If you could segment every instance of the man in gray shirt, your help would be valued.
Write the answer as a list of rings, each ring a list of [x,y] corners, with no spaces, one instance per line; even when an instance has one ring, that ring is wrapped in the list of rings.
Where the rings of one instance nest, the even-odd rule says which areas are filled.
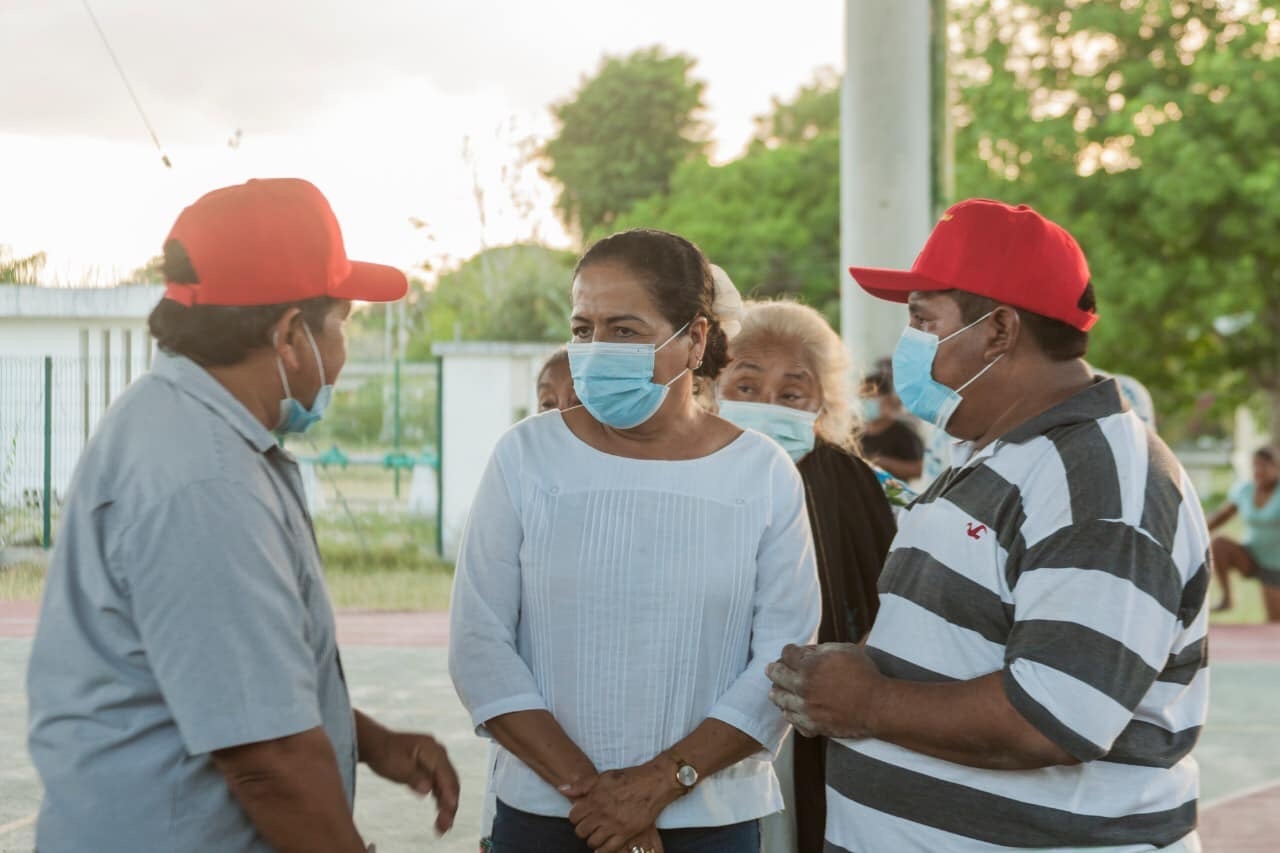
[[[183,211],[164,246],[167,291],[149,321],[160,348],[152,372],[135,383],[109,411],[78,464],[54,552],[29,668],[30,752],[46,789],[36,830],[42,853],[97,851],[364,851],[351,815],[357,762],[438,801],[437,831],[450,828],[458,803],[458,779],[442,747],[428,735],[391,732],[351,707],[336,643],[334,617],[296,463],[276,438],[304,430],[321,416],[346,357],[344,327],[353,300],[390,301],[403,297],[408,284],[400,270],[348,261],[336,220],[322,194],[306,181],[274,178],[216,190]]]

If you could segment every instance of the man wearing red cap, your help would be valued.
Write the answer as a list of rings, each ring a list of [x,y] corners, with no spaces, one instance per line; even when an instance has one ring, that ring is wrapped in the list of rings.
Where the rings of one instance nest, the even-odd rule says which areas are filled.
[[[344,325],[353,300],[390,301],[403,297],[408,282],[396,268],[348,261],[337,221],[321,193],[305,180],[257,180],[208,193],[181,213],[164,246],[165,295],[149,320],[160,350],[151,373],[138,381],[113,405],[78,463],[50,567],[28,674],[30,751],[45,787],[36,840],[43,853],[94,851],[365,851],[352,817],[356,762],[438,801],[437,830],[448,830],[457,808],[458,779],[442,747],[428,735],[389,731],[351,706],[336,642],[334,619],[297,465],[277,440],[319,421],[346,356]]]
[[[1189,755],[1208,711],[1207,629],[1208,535],[1193,485],[1172,454],[1129,408],[1115,382],[1094,377],[1083,360],[1096,313],[1086,260],[1069,233],[1028,208],[977,199],[956,205],[943,216],[910,272],[855,268],[850,273],[872,295],[910,305],[910,322],[894,353],[894,383],[907,408],[960,441],[956,462],[904,511],[880,583],[881,609],[865,646],[789,647],[770,669],[774,700],[800,730],[833,737],[828,756],[828,847],[848,851],[1066,849],[1197,851],[1198,770]]]

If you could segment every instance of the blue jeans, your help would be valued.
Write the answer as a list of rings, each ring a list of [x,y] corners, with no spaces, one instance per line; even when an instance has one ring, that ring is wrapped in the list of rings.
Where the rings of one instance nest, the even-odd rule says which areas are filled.
[[[573,825],[566,819],[535,815],[514,809],[499,800],[496,807],[492,838],[492,853],[592,853],[591,848],[575,834]],[[666,853],[760,853],[759,821],[752,821],[716,827],[659,830]]]

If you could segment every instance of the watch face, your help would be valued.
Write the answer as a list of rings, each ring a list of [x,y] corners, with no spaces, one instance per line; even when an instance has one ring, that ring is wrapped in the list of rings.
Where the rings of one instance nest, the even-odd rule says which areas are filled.
[[[698,775],[696,769],[689,765],[682,765],[678,768],[677,775],[677,779],[682,786],[691,787],[698,781]]]

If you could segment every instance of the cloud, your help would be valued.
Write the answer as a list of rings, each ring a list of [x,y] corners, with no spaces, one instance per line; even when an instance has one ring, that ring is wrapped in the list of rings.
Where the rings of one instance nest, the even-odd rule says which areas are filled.
[[[780,67],[784,80],[825,32],[837,36],[838,0],[815,3],[806,16],[789,16],[790,33],[779,37],[777,0],[710,3],[664,0],[640,3],[609,0],[171,0],[89,0],[152,122],[166,144],[218,142],[238,128],[257,134],[287,133],[338,103],[378,91],[398,81],[421,81],[445,97],[498,93],[516,111],[526,111],[570,94],[584,74],[594,70],[602,53],[620,53],[659,41],[706,60],[706,70],[729,65],[758,77]],[[146,138],[141,122],[80,0],[2,0],[0,14],[0,131],[37,135],[70,135],[114,139]],[[758,51],[765,44],[771,62],[752,59],[749,70],[729,58]],[[829,46],[820,46],[812,66],[828,60]]]
[[[770,96],[791,94],[820,65],[840,62],[842,0],[809,0],[788,6],[773,0],[398,0],[90,0],[174,163],[163,168],[80,0],[0,0],[0,162],[9,166],[0,218],[0,241],[22,251],[48,250],[51,274],[63,281],[110,281],[155,253],[176,212],[206,190],[255,176],[300,174],[317,182],[331,199],[354,255],[408,266],[439,252],[462,258],[481,245],[515,239],[526,226],[505,213],[501,169],[514,158],[513,135],[550,132],[549,104],[571,94],[607,53],[618,55],[656,43],[698,58],[696,74],[708,82],[709,118],[730,157],[750,134],[752,115],[768,108]],[[548,186],[536,186],[534,219],[545,223],[542,236],[557,241]],[[487,233],[481,235],[472,181],[473,167],[487,192]],[[411,216],[429,221],[435,244],[407,224]],[[237,128],[244,129],[243,146],[233,151],[224,144]],[[464,136],[477,153],[472,164],[460,156]]]
[[[165,4],[147,0],[93,0],[94,10],[162,140],[207,142],[210,135],[243,127],[266,133],[283,132],[336,102],[407,79],[422,79],[442,94],[459,96],[500,86],[515,99],[544,92],[548,83],[565,78],[567,69],[556,70],[555,53],[520,36],[534,3],[313,0],[179,0]],[[0,127],[10,132],[128,138],[143,132],[133,106],[84,7],[75,0],[3,0],[0,19]]]

